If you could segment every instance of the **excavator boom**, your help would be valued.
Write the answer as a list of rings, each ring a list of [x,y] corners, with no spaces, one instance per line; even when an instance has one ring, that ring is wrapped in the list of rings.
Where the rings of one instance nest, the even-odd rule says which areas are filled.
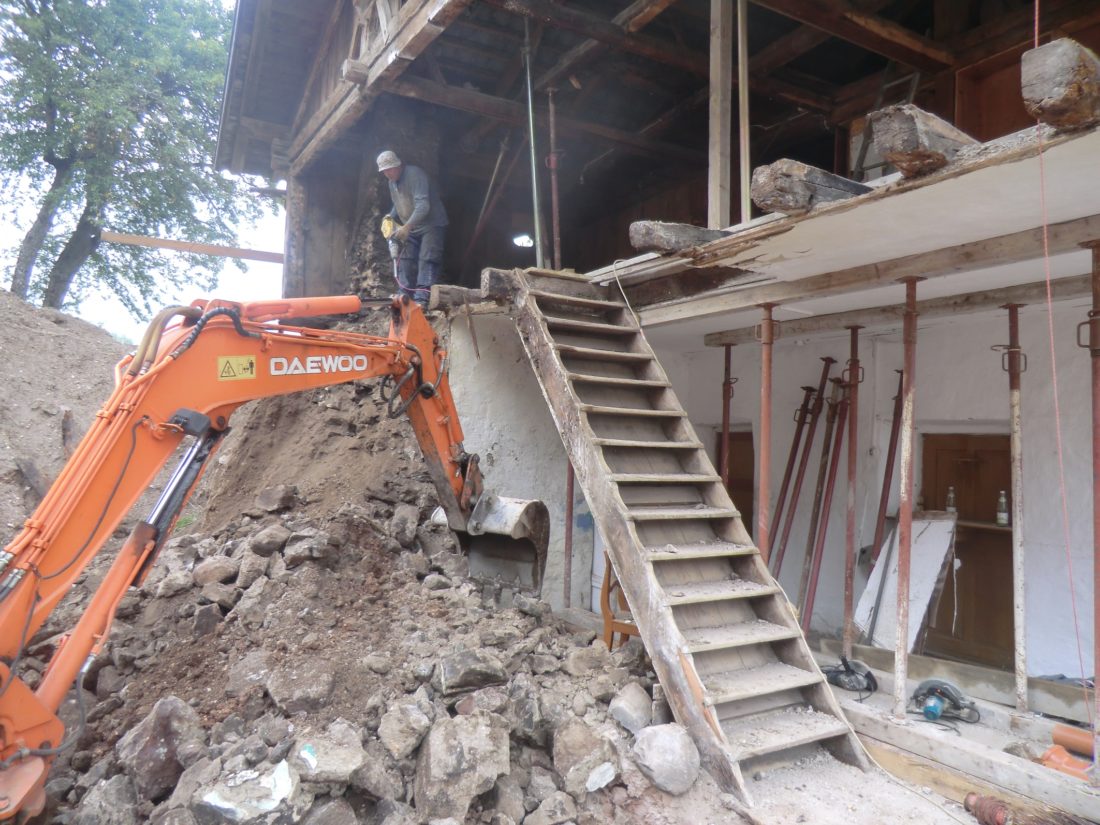
[[[405,298],[390,303],[391,323],[389,337],[275,324],[283,319],[357,313],[362,303],[354,295],[245,304],[211,301],[166,310],[156,317],[136,351],[117,366],[114,391],[38,508],[0,555],[0,820],[42,809],[42,790],[52,758],[66,746],[56,713],[72,685],[105,643],[116,607],[129,587],[139,585],[227,429],[232,412],[250,400],[364,379],[384,378],[391,416],[407,414],[439,494],[448,524],[464,532],[482,493],[477,457],[465,452],[460,423],[447,380],[447,354],[417,305]],[[190,439],[178,466],[147,519],[132,532],[76,626],[56,650],[38,687],[33,692],[17,676],[26,645],[171,456]],[[542,523],[533,531],[545,533],[545,506],[541,507]],[[535,565],[545,561],[545,543]],[[479,517],[474,532],[485,530]]]

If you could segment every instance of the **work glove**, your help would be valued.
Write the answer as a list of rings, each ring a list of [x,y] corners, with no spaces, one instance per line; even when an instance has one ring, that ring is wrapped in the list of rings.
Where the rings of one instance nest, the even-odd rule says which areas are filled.
[[[393,239],[401,243],[406,242],[410,233],[410,228],[406,225],[402,225],[394,233]]]

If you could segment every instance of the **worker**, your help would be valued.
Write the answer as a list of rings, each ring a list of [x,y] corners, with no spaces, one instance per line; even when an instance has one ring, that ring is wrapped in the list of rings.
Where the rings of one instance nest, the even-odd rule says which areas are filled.
[[[442,265],[445,233],[448,222],[446,212],[428,175],[422,168],[403,163],[394,151],[386,150],[377,156],[377,168],[388,180],[392,206],[389,216],[401,224],[393,237],[399,248],[396,271],[401,291],[426,307],[430,296],[430,288],[440,277]]]

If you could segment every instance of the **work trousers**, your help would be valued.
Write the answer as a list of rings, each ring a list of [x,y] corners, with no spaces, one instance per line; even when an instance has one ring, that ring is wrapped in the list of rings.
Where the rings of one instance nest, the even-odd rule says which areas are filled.
[[[401,293],[426,306],[430,296],[430,287],[437,282],[441,274],[446,226],[429,226],[409,235],[398,256],[397,277]]]

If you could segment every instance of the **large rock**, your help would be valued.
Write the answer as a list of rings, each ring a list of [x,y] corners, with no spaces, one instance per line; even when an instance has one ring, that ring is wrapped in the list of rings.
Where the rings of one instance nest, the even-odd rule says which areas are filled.
[[[610,665],[610,655],[604,643],[600,641],[589,647],[571,649],[566,655],[562,668],[568,674],[575,677],[582,677],[594,671],[602,670]]]
[[[117,742],[115,750],[123,769],[133,780],[135,790],[144,799],[156,801],[168,794],[175,786],[186,766],[197,759],[204,745],[204,736],[197,714],[187,703],[173,695],[159,700],[148,715]]]
[[[71,821],[73,825],[102,825],[107,822],[113,825],[136,825],[139,821],[136,810],[138,799],[131,779],[123,774],[119,774],[92,787],[82,800],[75,817]]]
[[[470,804],[475,797],[492,789],[498,777],[509,772],[510,758],[508,728],[504,720],[490,713],[439,719],[433,726],[420,749],[417,762],[414,793],[417,812],[421,817],[431,819],[452,816],[463,822]]]
[[[344,720],[336,720],[322,733],[313,733],[298,738],[292,751],[290,762],[304,781],[342,785],[348,784],[352,774],[364,764],[367,756],[362,746],[360,732]]]
[[[366,757],[364,763],[350,776],[350,785],[377,800],[399,800],[405,798],[405,784],[401,772],[396,763],[380,743],[376,741],[369,741],[366,746]]]
[[[275,512],[290,508],[296,503],[298,491],[294,485],[282,484],[260,490],[255,499],[257,507],[268,512]]]
[[[265,684],[268,694],[284,714],[291,715],[300,711],[312,711],[320,709],[327,701],[333,690],[335,677],[333,664],[314,660],[309,661],[293,660],[285,663],[268,674]]]
[[[497,657],[485,650],[464,650],[441,659],[433,677],[433,687],[444,695],[451,695],[492,685],[505,684],[507,680],[507,675],[501,662]]]
[[[226,692],[228,696],[239,696],[246,693],[256,686],[264,686],[271,672],[270,655],[265,651],[261,649],[251,651],[230,666],[228,673]]]
[[[409,548],[414,545],[420,516],[419,510],[416,506],[406,503],[399,503],[395,508],[394,514],[390,522],[390,533],[402,547]]]
[[[193,573],[193,581],[197,586],[202,587],[212,583],[223,583],[233,581],[237,576],[240,565],[239,560],[224,556],[214,556],[204,560],[195,567]]]
[[[403,759],[414,752],[431,726],[432,719],[413,701],[403,701],[392,706],[382,717],[378,731],[378,737],[386,748],[395,759]]]
[[[342,798],[336,798],[317,804],[310,812],[302,822],[302,825],[358,825],[359,820],[350,804]]]
[[[611,764],[612,770],[616,771],[614,750],[607,741],[580,719],[572,718],[555,729],[553,745],[554,768],[562,778],[565,790],[578,799],[583,798],[589,784],[593,782],[592,777],[597,770],[606,771],[606,765]]]
[[[577,810],[573,798],[565,792],[559,791],[552,794],[541,803],[537,809],[523,820],[524,825],[560,825],[574,819],[577,815]]]
[[[646,728],[638,733],[633,750],[634,759],[644,774],[658,789],[674,795],[683,794],[691,787],[698,775],[700,767],[700,759],[697,747],[683,728],[675,723]]]
[[[192,799],[191,811],[200,825],[288,825],[299,822],[312,805],[313,795],[302,789],[297,772],[284,760],[274,766],[266,765],[261,768],[244,770],[223,774],[216,783],[198,790]]]
[[[611,702],[609,708],[609,714],[625,728],[632,733],[636,733],[640,730],[649,725],[652,717],[652,700],[648,693],[637,682],[630,682],[624,686]]]
[[[293,568],[307,561],[324,559],[331,555],[334,548],[327,533],[313,528],[304,528],[290,536],[283,549],[283,558],[288,568]]]
[[[282,550],[291,536],[291,531],[282,524],[277,523],[264,528],[251,537],[249,541],[249,548],[255,554],[265,558],[269,557],[273,554]]]

